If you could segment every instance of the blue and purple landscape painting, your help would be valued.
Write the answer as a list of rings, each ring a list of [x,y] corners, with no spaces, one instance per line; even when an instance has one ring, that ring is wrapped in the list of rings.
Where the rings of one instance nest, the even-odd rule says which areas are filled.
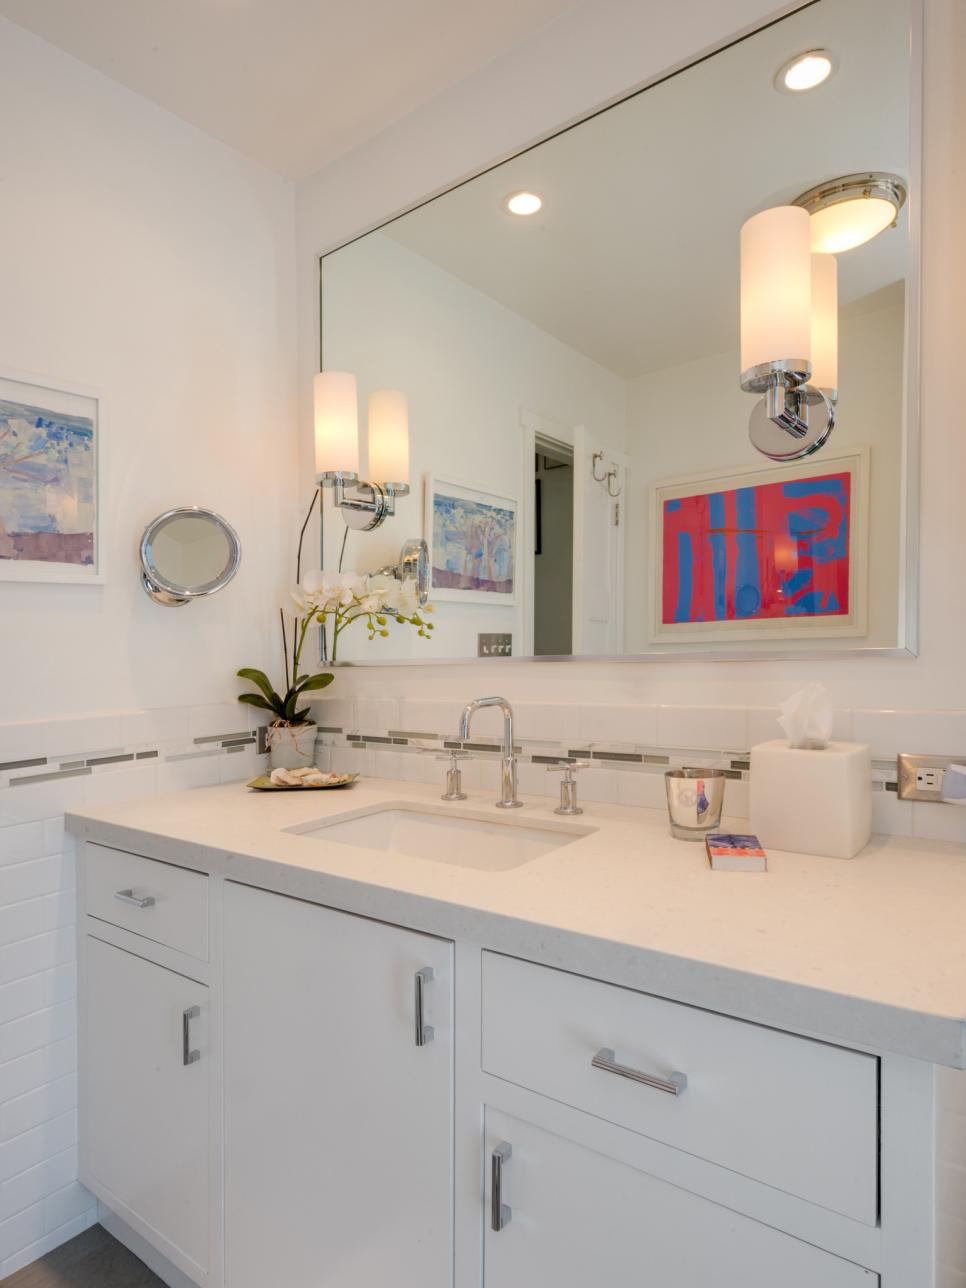
[[[23,561],[86,566],[93,566],[96,499],[95,426],[88,417],[64,414],[40,407],[0,399],[0,560]]]
[[[473,500],[456,497],[437,491],[433,497],[433,526],[432,587],[498,594],[513,594],[516,511]]]

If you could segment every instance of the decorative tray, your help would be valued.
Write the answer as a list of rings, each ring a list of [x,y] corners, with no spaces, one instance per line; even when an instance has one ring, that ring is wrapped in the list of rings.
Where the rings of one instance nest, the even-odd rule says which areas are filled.
[[[248,782],[247,787],[253,790],[274,792],[281,791],[308,791],[334,789],[341,788],[352,785],[359,777],[358,773],[332,775],[330,781],[320,784],[291,785],[287,784],[272,784],[269,776],[259,776]]]

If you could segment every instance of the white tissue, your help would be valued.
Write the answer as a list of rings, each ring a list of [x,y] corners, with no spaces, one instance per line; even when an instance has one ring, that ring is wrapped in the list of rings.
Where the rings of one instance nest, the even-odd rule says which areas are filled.
[[[826,748],[831,740],[833,728],[833,711],[829,696],[824,686],[818,682],[813,682],[781,704],[781,713],[778,723],[787,736],[792,748],[813,750]]]

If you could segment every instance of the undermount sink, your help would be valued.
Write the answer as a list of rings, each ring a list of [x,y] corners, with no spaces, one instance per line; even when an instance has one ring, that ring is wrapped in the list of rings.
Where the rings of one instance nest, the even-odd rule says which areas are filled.
[[[468,868],[490,871],[505,871],[521,866],[590,834],[595,829],[561,825],[559,829],[529,824],[523,821],[507,821],[393,802],[352,813],[287,829],[307,837]]]

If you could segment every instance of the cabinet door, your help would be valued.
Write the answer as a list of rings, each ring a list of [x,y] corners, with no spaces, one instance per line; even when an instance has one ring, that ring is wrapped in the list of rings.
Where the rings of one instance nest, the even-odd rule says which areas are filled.
[[[105,1202],[157,1248],[193,1277],[202,1279],[209,1262],[209,1093],[207,1031],[208,991],[207,987],[90,936],[85,943],[85,1025],[81,1104],[84,1120],[81,1179],[93,1185]]]
[[[226,1276],[231,1288],[343,1288],[347,1287],[448,1288],[452,1281],[452,946],[446,941],[228,882],[225,894],[225,1032]],[[423,978],[424,1043],[416,1043],[416,975],[429,967],[434,978]]]
[[[487,1108],[486,1115],[487,1169],[485,1260],[485,1288],[586,1288],[591,1284],[691,1288],[871,1288],[879,1282],[875,1274],[566,1139]],[[494,1231],[493,1152],[506,1144],[512,1148],[502,1165],[496,1198],[504,1213],[504,1228]]]

